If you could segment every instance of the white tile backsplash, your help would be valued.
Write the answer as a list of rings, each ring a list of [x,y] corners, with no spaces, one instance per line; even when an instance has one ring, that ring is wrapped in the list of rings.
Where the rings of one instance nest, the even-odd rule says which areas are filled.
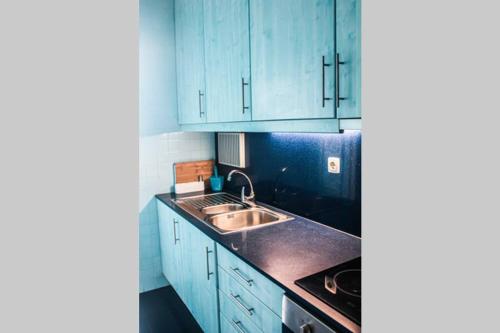
[[[213,159],[215,155],[214,133],[200,133],[174,132],[140,138],[140,173],[139,177],[140,189],[140,225],[139,229],[140,245],[139,249],[140,265],[140,282],[139,291],[143,292],[165,286],[167,282],[161,273],[161,258],[159,240],[158,220],[154,198],[155,194],[168,192],[172,190],[174,180],[173,173],[173,166],[175,162]]]
[[[158,193],[169,192],[173,186],[173,163],[178,162],[211,159],[215,158],[215,148],[214,133],[182,132],[173,132],[153,136],[141,137],[140,142],[140,210]]]

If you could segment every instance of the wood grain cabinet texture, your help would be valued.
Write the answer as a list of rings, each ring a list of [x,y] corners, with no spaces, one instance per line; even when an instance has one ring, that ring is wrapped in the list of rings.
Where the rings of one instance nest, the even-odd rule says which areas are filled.
[[[270,308],[276,315],[281,315],[282,299],[284,292],[284,290],[250,266],[223,247],[217,244],[217,254],[219,270],[222,269],[230,276],[240,283],[242,287],[246,289]]]
[[[204,0],[205,44],[206,97],[207,122],[218,122],[251,121],[250,73],[249,22],[248,0]]]
[[[284,1],[252,0],[250,4],[251,54],[253,111],[253,120],[305,119],[324,118],[335,118],[334,94],[335,68],[333,64],[335,59],[335,14],[334,0],[304,0]]]
[[[235,316],[239,312],[238,320],[246,323],[245,319],[264,332],[278,332],[281,327],[281,311],[279,316],[271,310],[266,303],[259,299],[223,269],[219,269],[219,288],[221,312],[229,316]],[[282,293],[279,298],[280,303],[282,300]],[[246,324],[247,328],[252,326],[250,324]]]
[[[177,97],[179,124],[197,124],[206,122],[205,79],[204,48],[204,0],[175,0],[175,27],[176,49],[177,89]]]
[[[219,328],[218,309],[218,303],[216,265],[215,242],[187,221],[184,220],[183,231],[181,235],[184,241],[184,256],[181,264],[184,268],[183,281],[186,291],[186,304],[204,332],[218,332]]]
[[[307,132],[339,131],[338,119],[361,119],[360,91],[361,85],[360,0],[295,0],[291,1],[271,0],[175,0],[176,53],[179,122],[183,130],[204,131],[209,123],[212,131],[282,131],[281,128],[290,126],[290,120],[294,131]],[[318,126],[315,120],[328,121],[328,126],[322,125]]]
[[[185,294],[182,282],[182,276],[183,272],[180,270],[182,259],[182,250],[179,237],[182,226],[180,220],[176,218],[174,212],[165,205],[159,201],[157,201],[157,205],[159,221],[160,249],[162,264],[162,270],[164,275],[172,286],[181,297]]]
[[[344,63],[339,66],[339,97],[346,98],[340,101],[338,111],[337,117],[341,119],[361,118],[361,26],[360,22],[361,14],[361,0],[336,0],[336,11],[337,51],[340,61]]]
[[[160,236],[160,245],[162,260],[162,268],[165,276],[192,314],[204,332],[211,333],[219,332],[219,316],[217,282],[217,271],[215,242],[183,218],[174,212],[159,200],[157,203],[158,209]]]

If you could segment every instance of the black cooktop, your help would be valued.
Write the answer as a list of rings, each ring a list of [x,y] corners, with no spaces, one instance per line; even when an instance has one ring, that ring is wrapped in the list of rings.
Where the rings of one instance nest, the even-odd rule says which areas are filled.
[[[349,261],[317,273],[300,279],[295,281],[296,284],[349,318],[359,325],[361,325],[361,257]]]

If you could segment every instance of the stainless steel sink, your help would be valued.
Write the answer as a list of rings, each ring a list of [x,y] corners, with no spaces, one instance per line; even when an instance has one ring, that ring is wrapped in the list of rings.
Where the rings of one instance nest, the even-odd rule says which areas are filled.
[[[227,232],[241,230],[243,229],[280,221],[281,217],[273,212],[265,210],[261,208],[249,208],[249,209],[228,213],[221,214],[209,217],[207,222],[223,232]]]
[[[223,204],[212,206],[208,206],[201,209],[201,212],[207,215],[211,215],[220,214],[231,212],[244,209],[246,207],[245,206],[241,204],[231,203],[229,204]]]
[[[218,193],[216,194],[201,195],[181,198],[173,200],[174,203],[187,212],[220,233],[224,234],[226,233],[235,232],[281,222],[292,220],[293,218],[266,207],[258,206],[254,204],[243,202],[236,197],[226,193]]]

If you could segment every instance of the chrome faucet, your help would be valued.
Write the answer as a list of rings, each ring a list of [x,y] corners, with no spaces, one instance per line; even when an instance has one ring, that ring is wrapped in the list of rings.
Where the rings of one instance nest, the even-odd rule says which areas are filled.
[[[240,174],[246,178],[249,184],[250,188],[250,194],[249,196],[245,196],[245,186],[242,186],[241,193],[241,201],[243,202],[250,203],[254,204],[253,203],[255,196],[252,183],[249,177],[244,173],[238,170],[234,169],[228,174],[227,181],[231,181],[232,175],[236,173]]]

